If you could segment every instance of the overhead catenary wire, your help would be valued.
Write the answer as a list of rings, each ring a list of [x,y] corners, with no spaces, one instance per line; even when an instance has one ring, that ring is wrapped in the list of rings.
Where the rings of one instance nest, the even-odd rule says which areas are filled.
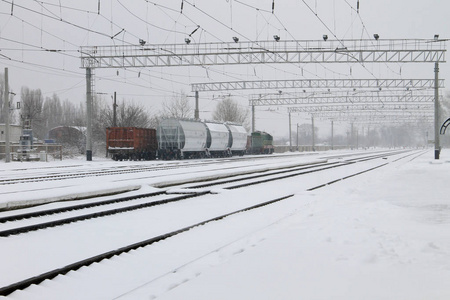
[[[246,74],[230,72],[229,70],[221,69],[218,67],[202,66],[206,71],[209,78],[211,73],[212,80],[214,77],[227,76],[228,78],[232,78],[239,79],[245,76]],[[165,71],[161,72],[161,76],[154,76],[155,74],[150,73],[141,73],[147,78],[153,76],[156,78],[163,80],[166,80],[175,84],[182,84],[186,87],[188,85],[180,80],[176,80],[180,77],[185,77],[190,78],[194,75],[184,76],[183,74],[168,74],[170,73]],[[50,47],[47,50],[45,42],[43,45],[36,47],[41,47],[40,49],[36,48],[36,50],[30,49],[26,49],[23,51],[44,51],[58,53],[76,59],[80,58],[72,54],[74,50],[62,48],[54,47]],[[265,17],[264,13],[268,13],[273,14],[277,18],[283,19],[277,14],[279,10],[277,6],[277,11],[263,10],[259,10],[256,8],[257,13]],[[178,16],[178,20],[182,22],[185,20],[181,18],[186,18],[186,20],[190,20],[191,15],[189,15],[189,9],[186,9],[182,16]],[[195,22],[191,20],[192,25],[188,23],[187,26],[198,26],[197,29],[201,28],[201,34],[208,33],[203,26],[201,27]],[[261,72],[256,73],[256,69],[253,67],[251,74],[247,74],[258,78],[265,75]],[[287,71],[284,69],[280,69],[274,68],[285,74],[299,75],[297,71],[297,73]],[[186,32],[176,32],[176,26],[174,30],[170,31],[170,30],[165,31],[171,34],[171,33],[178,34],[186,34]],[[240,34],[240,30],[231,22],[232,25],[231,28],[234,29],[237,34]],[[59,16],[62,16],[64,12],[64,7],[59,5],[60,11]],[[101,12],[99,9],[100,17],[108,20],[112,20],[112,16],[108,18],[101,14]],[[292,33],[288,31],[286,27],[280,22],[283,28],[289,35],[293,37]],[[43,26],[40,27],[41,33],[46,34],[52,34],[43,30]],[[330,70],[333,74],[349,76],[344,74]],[[20,10],[15,10],[14,18],[21,15],[16,12],[20,12]],[[145,21],[149,27],[150,25],[152,23],[145,19],[141,18],[144,22]],[[97,12],[90,11],[88,14],[92,16],[92,14],[97,14]],[[244,5],[242,1],[234,0],[235,3],[240,3]],[[60,39],[60,40],[69,44],[70,42],[64,39]],[[166,11],[161,6],[157,6],[162,11]],[[108,34],[104,35],[110,38],[113,34]],[[139,35],[131,33],[129,34],[136,37]],[[298,66],[293,65],[299,69],[300,67],[303,73],[303,68]],[[132,44],[134,43],[128,41],[123,43]],[[191,32],[190,28],[188,28],[187,33]],[[126,72],[135,72],[128,69]],[[275,28],[280,26],[273,26],[273,24],[269,24]],[[127,81],[131,80],[131,78],[124,79]],[[93,30],[95,27],[87,27]],[[79,11],[82,13],[86,13],[88,12],[83,11]],[[367,33],[367,29],[363,26],[366,33]],[[126,27],[118,27],[117,28],[123,29]],[[210,29],[210,27],[206,26],[206,29]],[[309,70],[304,70],[306,74]],[[151,85],[146,88],[152,88]],[[22,44],[27,47],[26,43]],[[151,2],[147,1],[147,5]],[[317,77],[320,78],[320,77],[317,73]],[[250,7],[249,5],[245,4],[246,6]],[[270,23],[273,21],[269,19]],[[267,66],[272,68],[274,66]],[[198,3],[193,3],[196,4],[198,7]],[[8,2],[7,0],[2,2]],[[316,14],[318,13],[316,8]],[[129,32],[127,29],[127,35]],[[21,61],[16,59],[15,61]],[[165,89],[168,91],[171,89]],[[180,13],[179,10],[176,12]],[[220,40],[222,39],[215,37]],[[118,26],[117,24],[113,26]],[[192,31],[191,35],[194,33]],[[122,39],[125,41],[125,38]],[[139,76],[136,76],[137,79]],[[61,7],[63,8],[61,11]],[[198,36],[198,32],[196,35]],[[274,1],[271,2],[274,3]],[[361,18],[361,16],[358,17]],[[186,23],[190,22],[185,22]]]
[[[68,55],[74,58],[79,59],[79,56],[76,56],[68,54],[65,52],[79,51],[77,50],[55,49],[48,49],[44,47],[40,46],[32,45],[27,43],[11,40],[12,39],[3,38],[4,40],[8,40],[11,42],[13,42],[28,46],[37,49],[34,51],[39,51],[39,50],[67,55]],[[25,60],[12,59],[12,61],[16,62],[20,62],[25,64],[37,66],[44,66],[40,64],[35,64],[31,62],[23,61]],[[42,25],[41,27],[41,32],[44,32],[53,36],[63,41],[63,42],[67,42],[65,40],[58,37],[46,31],[42,30]],[[38,28],[28,22],[24,21],[25,22],[30,25],[36,28]],[[52,19],[56,18],[56,16],[50,16]],[[16,13],[15,17],[20,19]],[[9,57],[5,56],[4,57],[9,59]],[[34,11],[32,11],[38,13],[40,12]],[[93,32],[95,31],[91,30],[89,31]],[[53,68],[55,70],[59,68]],[[165,79],[169,81],[171,80],[169,79]],[[60,69],[63,71],[65,70]],[[177,82],[180,83],[182,82]]]

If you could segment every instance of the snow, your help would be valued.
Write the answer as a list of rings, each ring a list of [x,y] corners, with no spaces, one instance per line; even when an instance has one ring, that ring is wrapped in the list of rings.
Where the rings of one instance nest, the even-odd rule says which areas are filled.
[[[254,188],[248,189],[246,200],[251,202],[250,196],[272,198],[290,193],[295,194],[291,198],[256,210],[231,216],[223,220],[199,227],[146,248],[142,248],[82,269],[9,295],[8,299],[243,299],[450,299],[450,188],[448,178],[450,167],[450,151],[443,149],[440,161],[434,160],[432,150],[396,161],[397,156],[386,160],[389,164],[370,172],[309,192],[304,189],[314,183],[315,178],[330,180],[335,176],[346,176],[342,170],[330,170],[326,175],[314,173],[302,179],[295,178],[265,186],[263,191]],[[139,179],[143,174],[131,174],[132,180],[126,181],[118,175],[91,178],[89,183],[99,191],[115,182],[122,188],[142,184],[143,189],[155,190],[148,184],[190,177],[194,172],[174,169],[154,178]],[[239,200],[244,200],[238,191],[216,190],[217,194],[189,202],[170,218],[172,225],[186,218],[190,206],[214,210],[214,203],[230,198],[230,210],[236,210]],[[54,197],[69,195],[61,185],[69,186],[73,196],[75,187],[87,182],[83,180],[64,180],[50,183],[48,187]],[[118,162],[100,161],[87,163],[73,162],[75,169],[118,167]],[[30,200],[30,194],[24,196],[15,186],[2,186],[0,192],[14,196],[15,201]],[[0,238],[0,253],[3,258],[14,255],[5,247],[9,238]],[[293,158],[287,156],[281,162],[266,160],[259,167],[266,167],[270,164],[291,165]],[[220,173],[211,166],[198,167],[202,177]],[[19,166],[28,173],[38,172],[38,163],[23,164]],[[303,157],[302,161],[318,161],[323,157],[337,152]],[[1,177],[17,172],[17,166],[8,166],[0,173]],[[260,161],[251,164],[239,163],[234,165],[249,169],[258,167]],[[47,167],[70,164],[64,161],[45,163]],[[59,228],[45,233],[54,237],[56,245]],[[103,222],[102,229],[117,230],[114,225]],[[119,225],[125,224],[127,217],[114,218]],[[47,191],[43,189],[34,196],[43,198]],[[20,245],[27,235],[18,235],[17,240]],[[74,253],[66,253],[54,259],[59,260]],[[238,171],[231,168],[220,170],[224,173]],[[180,188],[168,189],[174,193],[183,192]],[[36,189],[36,184],[27,184],[27,189]],[[145,214],[141,211],[139,222],[144,222]],[[81,221],[77,228],[89,227]],[[36,246],[45,251],[45,245],[41,247],[36,240]],[[13,213],[3,211],[0,216]],[[130,230],[130,236],[139,234]],[[110,238],[119,235],[110,233]],[[165,219],[159,215],[160,223]],[[33,238],[43,237],[42,233]]]

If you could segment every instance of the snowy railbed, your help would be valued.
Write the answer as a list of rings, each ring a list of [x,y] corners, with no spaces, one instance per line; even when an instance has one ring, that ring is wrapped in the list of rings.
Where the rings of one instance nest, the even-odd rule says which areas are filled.
[[[433,159],[430,151],[412,161],[401,160],[369,173],[307,193],[295,180],[273,186],[259,192],[261,196],[281,192],[294,192],[295,196],[285,201],[249,213],[237,215],[211,225],[197,228],[181,235],[175,239],[169,239],[149,249],[141,249],[80,270],[10,295],[9,299],[114,299],[248,299],[450,299],[450,207],[448,177],[450,169],[450,151],[442,151],[440,162]],[[0,253],[4,257],[15,253]],[[223,193],[223,198],[231,194]],[[21,268],[29,267],[25,263]]]

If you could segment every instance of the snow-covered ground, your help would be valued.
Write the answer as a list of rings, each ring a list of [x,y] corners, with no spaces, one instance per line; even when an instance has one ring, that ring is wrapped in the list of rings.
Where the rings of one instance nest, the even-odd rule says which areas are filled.
[[[433,160],[433,151],[431,150],[411,161],[414,156],[396,162],[388,159],[391,163],[381,168],[314,191],[306,192],[300,178],[291,178],[287,186],[280,183],[263,192],[274,195],[276,188],[288,192],[294,192],[295,196],[284,201],[247,213],[235,215],[218,222],[197,228],[151,247],[137,250],[68,274],[12,294],[5,298],[12,299],[235,299],[450,299],[450,151],[443,150],[439,161]],[[6,192],[17,200],[30,198],[11,187],[1,186],[0,192]],[[94,162],[85,165],[106,165],[111,162]],[[26,171],[27,166],[36,167],[35,163],[25,164],[21,167]],[[12,172],[14,166],[8,166],[4,174]],[[303,159],[317,161],[319,155]],[[62,184],[69,182],[75,186],[77,181],[62,181]],[[0,254],[4,256],[12,253],[3,253],[0,246]],[[42,187],[37,195],[46,190]],[[52,186],[57,190],[57,182]]]

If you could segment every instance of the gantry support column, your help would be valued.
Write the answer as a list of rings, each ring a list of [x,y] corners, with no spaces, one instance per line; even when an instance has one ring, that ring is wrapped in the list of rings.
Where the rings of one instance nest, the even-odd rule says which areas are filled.
[[[4,73],[4,109],[5,131],[5,163],[9,163],[11,158],[10,151],[10,103],[8,79],[8,68],[5,68]]]
[[[440,156],[440,145],[439,126],[440,128],[439,119],[439,82],[438,84],[439,78],[439,64],[437,61],[435,64],[435,97],[434,102],[435,116],[434,114],[435,122],[435,129],[434,127],[435,135],[435,159],[439,160]]]
[[[92,69],[90,68],[86,68],[86,106],[87,120],[86,143],[86,157],[87,161],[92,161],[92,106],[93,102],[92,87]]]
[[[253,133],[255,130],[255,107],[256,106],[252,105],[252,129],[251,129]]]
[[[334,122],[332,119],[331,124],[331,150],[334,150]]]
[[[314,117],[312,114],[311,118],[312,122],[312,151],[315,151],[315,130],[314,121]]]
[[[292,138],[291,123],[291,114],[289,111],[289,151],[293,152],[292,151]]]

